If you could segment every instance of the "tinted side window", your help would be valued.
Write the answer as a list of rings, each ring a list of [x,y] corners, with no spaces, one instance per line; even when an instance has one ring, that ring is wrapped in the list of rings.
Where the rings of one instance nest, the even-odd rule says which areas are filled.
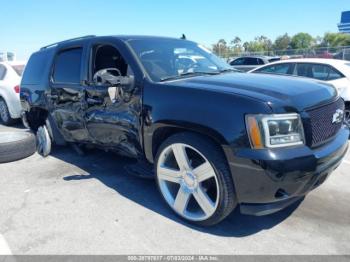
[[[303,63],[298,63],[296,67],[296,75],[303,77],[314,78],[313,73],[312,66],[311,64]]]
[[[279,74],[283,74],[285,75],[289,73],[290,71],[290,67],[293,65],[290,63],[287,63],[283,64],[279,64],[267,66],[260,69],[254,72],[263,73],[268,73]]]
[[[335,80],[345,77],[345,76],[340,73],[340,72],[335,69],[331,67],[329,67],[329,74],[327,79],[328,81]]]
[[[44,78],[48,79],[48,77],[47,73],[50,66],[53,53],[53,49],[46,49],[48,50],[41,51],[33,54],[30,58],[26,67],[24,71],[22,80],[22,84],[26,84],[33,85],[41,83]]]
[[[82,52],[82,48],[75,48],[64,51],[60,52],[57,56],[55,60],[53,76],[53,81],[57,83],[79,83],[80,81],[81,64]]]
[[[263,60],[259,58],[257,60],[258,65],[262,65],[265,64]]]
[[[245,63],[245,65],[258,65],[259,63],[258,64],[258,59],[256,58],[252,58],[248,57],[250,58],[246,58]]]
[[[329,81],[339,79],[344,77],[342,74],[330,66],[326,65],[318,64],[310,64],[305,63],[301,64],[297,64],[297,75],[316,79],[324,81]]]
[[[323,65],[319,65],[315,64],[316,65],[312,65],[312,68],[313,78],[320,80],[326,81],[328,78],[330,72],[330,68],[327,66]]]
[[[239,58],[235,60],[230,63],[232,65],[243,65],[245,61],[245,59],[243,58]]]
[[[2,65],[0,65],[0,80],[3,80],[5,76],[6,72],[6,68]]]

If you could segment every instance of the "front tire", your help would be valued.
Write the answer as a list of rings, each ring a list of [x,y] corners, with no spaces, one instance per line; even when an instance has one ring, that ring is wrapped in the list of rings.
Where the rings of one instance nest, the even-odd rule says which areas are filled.
[[[212,141],[201,136],[190,133],[180,133],[170,137],[163,142],[158,151],[156,158],[155,166],[157,182],[159,190],[166,203],[174,210],[176,214],[190,222],[198,225],[209,226],[217,224],[230,214],[237,205],[237,201],[232,178],[225,156],[218,146],[213,143]]]
[[[9,112],[9,110],[6,101],[4,99],[0,98],[0,118],[2,123],[7,126],[12,125],[15,121],[11,116]]]

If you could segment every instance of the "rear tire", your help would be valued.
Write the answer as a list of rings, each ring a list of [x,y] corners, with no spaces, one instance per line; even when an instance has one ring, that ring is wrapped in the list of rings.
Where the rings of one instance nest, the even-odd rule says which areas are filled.
[[[40,126],[37,131],[36,136],[37,152],[44,157],[48,156],[51,152],[52,143],[51,140],[48,129],[47,129],[46,125],[42,125],[44,126]]]
[[[15,119],[11,118],[6,101],[2,98],[0,98],[0,118],[2,123],[7,126],[12,125],[15,121]]]
[[[193,224],[204,226],[210,226],[218,223],[228,216],[237,205],[237,200],[234,188],[233,180],[227,162],[226,158],[218,146],[210,140],[204,137],[191,133],[180,133],[172,136],[165,140],[160,147],[157,154],[155,164],[156,178],[159,190],[166,203],[174,210],[176,214]],[[180,152],[184,152],[182,157]],[[178,161],[180,159],[185,161]]]

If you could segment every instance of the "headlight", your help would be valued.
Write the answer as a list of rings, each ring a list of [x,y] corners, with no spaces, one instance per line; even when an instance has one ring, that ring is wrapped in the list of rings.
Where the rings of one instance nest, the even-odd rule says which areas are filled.
[[[256,149],[282,147],[300,145],[305,143],[304,135],[302,123],[299,114],[280,114],[276,115],[246,115],[246,123],[247,129],[252,147]]]

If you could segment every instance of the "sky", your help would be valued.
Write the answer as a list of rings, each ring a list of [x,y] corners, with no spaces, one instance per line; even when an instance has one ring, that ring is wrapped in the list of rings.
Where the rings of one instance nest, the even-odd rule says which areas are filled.
[[[309,33],[314,36],[322,35],[326,32],[336,32],[342,10],[350,10],[350,0],[219,0],[213,1],[197,0],[61,0],[0,0],[0,51],[12,51],[16,53],[19,60],[26,60],[34,52],[42,46],[55,42],[79,36],[94,34],[99,35],[134,34],[179,37],[184,33],[188,39],[201,43],[209,47],[222,38],[230,42],[237,35],[244,41],[253,40],[256,35],[265,35],[272,39],[285,33],[292,35],[301,31]]]

